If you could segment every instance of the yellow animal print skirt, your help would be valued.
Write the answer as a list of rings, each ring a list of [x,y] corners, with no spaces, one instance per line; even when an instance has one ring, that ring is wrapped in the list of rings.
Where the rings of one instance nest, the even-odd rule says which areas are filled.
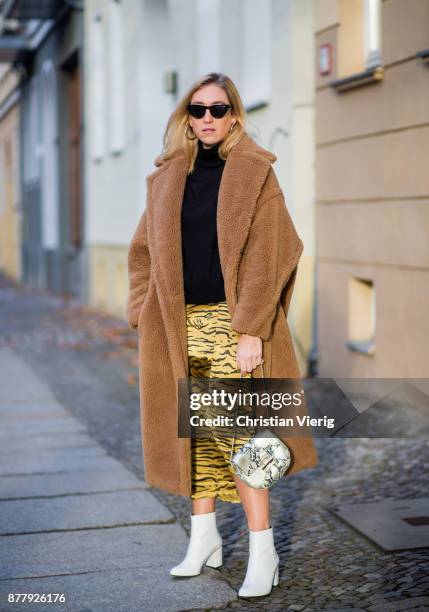
[[[226,300],[221,302],[204,304],[186,304],[189,377],[208,378],[240,378],[240,371],[236,362],[236,351],[239,334],[231,329],[231,319]],[[228,502],[237,503],[241,501],[236,487],[230,462],[232,443],[234,454],[251,436],[237,436],[234,441],[232,437],[219,435],[218,431],[206,438],[196,437],[191,439],[192,455],[192,499],[216,497]],[[247,372],[242,378],[251,378],[252,374]]]

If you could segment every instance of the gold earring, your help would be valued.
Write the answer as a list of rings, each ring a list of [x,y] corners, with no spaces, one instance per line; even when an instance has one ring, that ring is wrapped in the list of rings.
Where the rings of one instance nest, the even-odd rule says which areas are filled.
[[[191,127],[192,130],[192,127],[188,124],[185,130],[185,137],[190,140],[194,140],[197,139],[197,135],[196,137],[194,133],[194,137],[192,137],[188,136],[188,129]]]
[[[231,132],[235,126],[235,122],[231,124],[229,131]]]

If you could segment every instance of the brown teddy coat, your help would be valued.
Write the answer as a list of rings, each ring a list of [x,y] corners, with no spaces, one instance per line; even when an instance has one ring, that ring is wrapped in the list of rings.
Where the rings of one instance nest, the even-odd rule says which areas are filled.
[[[140,407],[145,478],[148,484],[176,494],[191,495],[191,439],[178,437],[178,379],[188,377],[187,336],[181,245],[181,206],[187,174],[187,161],[183,151],[178,151],[166,162],[159,155],[154,162],[158,168],[147,177],[147,204],[130,243],[128,255],[129,294],[127,304],[127,317],[130,328],[138,330]],[[271,164],[278,158],[260,146],[245,132],[241,139],[231,150],[225,164],[220,185],[217,215],[218,245],[227,303],[232,319],[232,328],[239,332],[261,337],[263,341],[264,373],[266,378],[300,378],[300,373],[288,324],[286,319],[303,245],[287,210],[283,193]],[[309,437],[282,437],[292,450],[292,463],[286,475],[318,465],[318,457],[313,439]],[[261,368],[256,368],[252,374],[257,377]]]

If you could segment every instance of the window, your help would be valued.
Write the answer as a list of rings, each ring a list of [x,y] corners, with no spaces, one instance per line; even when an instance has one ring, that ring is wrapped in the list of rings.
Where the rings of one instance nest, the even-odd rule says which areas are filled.
[[[42,240],[44,248],[53,249],[58,248],[59,242],[58,182],[57,151],[57,108],[56,104],[57,96],[57,84],[54,66],[50,60],[46,60],[43,64],[40,77],[41,113],[41,185],[42,207]]]
[[[381,64],[381,50],[380,5],[380,0],[365,0],[364,3],[365,7],[364,18],[364,57],[366,64],[366,68],[371,68]]]
[[[92,155],[94,160],[100,160],[103,156],[105,152],[105,133],[106,129],[105,118],[105,60],[104,37],[103,21],[101,13],[95,13],[91,19],[90,36],[89,40],[90,44],[91,82],[90,83],[90,119],[91,133]]]
[[[124,69],[123,46],[123,16],[121,3],[116,0],[110,0],[109,9],[109,78],[108,82],[109,88],[109,94],[107,99],[109,104],[109,125],[110,149],[112,153],[116,154],[121,152],[124,147]]]
[[[381,31],[380,22],[381,0],[340,0],[339,7],[339,14],[340,24],[338,36],[337,73],[339,79],[352,75],[373,70],[381,65]]]
[[[271,12],[271,0],[246,0],[242,5],[243,15],[243,28],[242,33],[243,37],[242,56],[242,94],[244,107],[248,110],[268,103],[271,96],[272,81],[271,77],[272,67],[272,55],[271,51],[272,39]]]
[[[39,136],[39,85],[37,76],[33,76],[30,82],[27,100],[25,101],[26,109],[24,113],[24,119],[25,123],[24,130],[24,179],[26,182],[35,181],[39,178],[39,161],[38,157],[40,141]]]
[[[368,279],[356,278],[352,278],[349,282],[349,298],[348,321],[348,340],[345,345],[351,350],[369,355],[373,355],[375,351],[375,336],[376,316],[375,291],[373,281]]]
[[[196,28],[195,32],[196,38],[196,49],[197,51],[195,59],[197,72],[201,75],[213,71],[220,70],[220,42],[221,38],[220,25],[220,0],[197,0],[196,7]]]

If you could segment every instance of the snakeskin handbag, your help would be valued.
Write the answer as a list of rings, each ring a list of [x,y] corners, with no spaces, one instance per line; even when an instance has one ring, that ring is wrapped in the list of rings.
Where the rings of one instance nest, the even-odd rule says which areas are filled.
[[[290,466],[291,462],[291,453],[288,446],[268,429],[265,429],[254,434],[233,456],[233,451],[235,440],[235,430],[231,452],[231,465],[234,472],[238,477],[251,487],[258,489],[263,489],[271,487],[275,482],[282,478]],[[263,378],[265,378],[263,368],[263,359],[261,365]]]

